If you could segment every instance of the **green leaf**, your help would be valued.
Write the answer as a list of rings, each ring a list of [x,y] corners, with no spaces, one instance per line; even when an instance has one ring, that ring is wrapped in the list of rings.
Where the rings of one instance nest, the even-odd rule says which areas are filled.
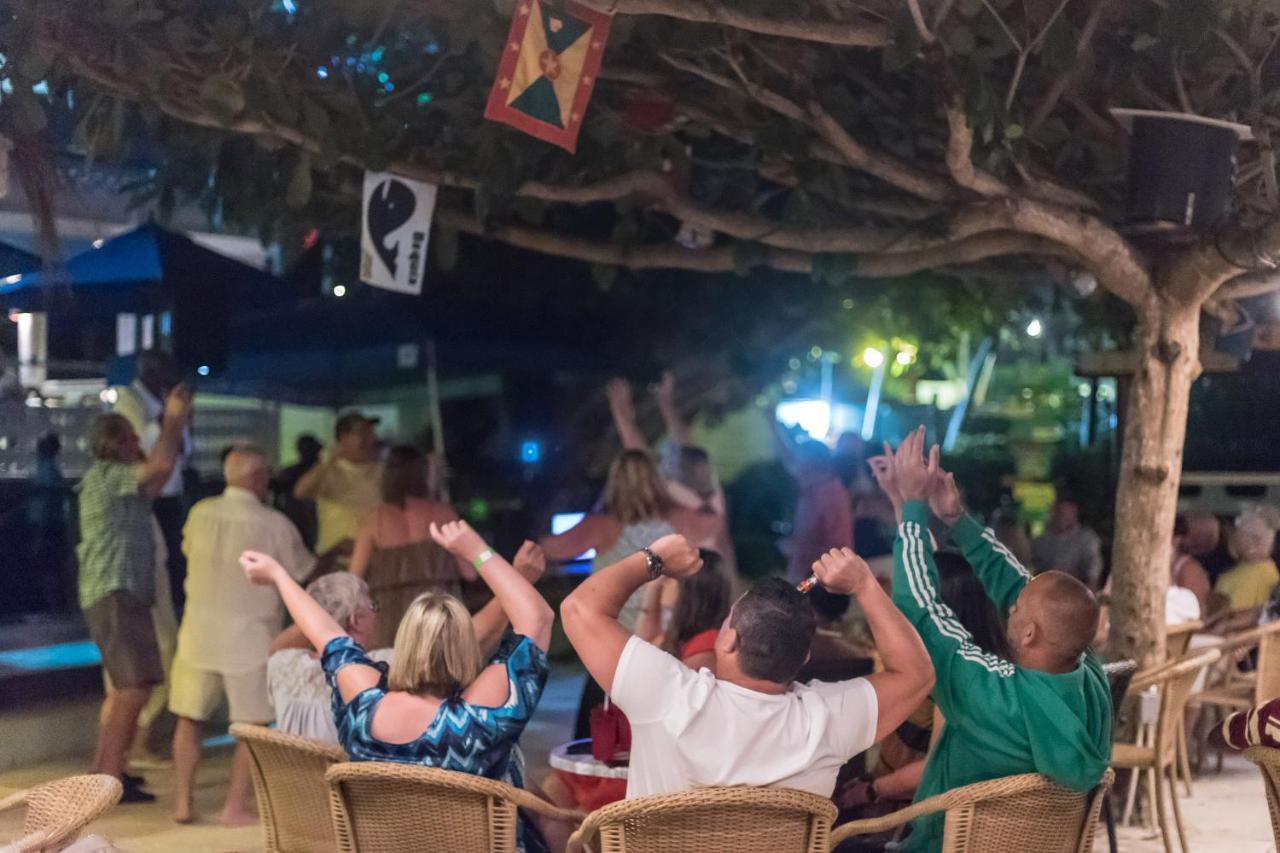
[[[49,72],[51,64],[49,57],[40,52],[39,48],[33,45],[21,58],[17,64],[17,71],[20,76],[34,83],[43,80]]]
[[[301,109],[304,125],[308,132],[317,140],[322,140],[329,134],[330,121],[328,111],[317,101],[308,97],[304,97],[301,102]]]
[[[1207,36],[1219,22],[1216,0],[1170,0],[1160,23],[1161,36],[1175,47],[1184,50],[1194,50],[1202,44]]]
[[[304,152],[299,158],[289,181],[285,197],[286,204],[289,208],[297,210],[305,207],[310,200],[313,187],[310,155]]]
[[[1160,44],[1160,39],[1155,36],[1150,34],[1143,33],[1137,35],[1133,40],[1131,44],[1132,51],[1143,52],[1151,49]]]
[[[984,10],[984,6],[982,0],[960,0],[956,7],[958,12],[963,16],[972,18],[976,16]]]
[[[1015,123],[1004,126],[1004,139],[1011,141],[1015,141],[1022,138],[1024,134],[1024,129],[1022,125]]]
[[[977,42],[973,30],[965,24],[957,23],[947,29],[943,36],[944,40],[954,53],[960,56],[972,56],[977,48]]]
[[[901,3],[894,21],[892,44],[882,52],[882,66],[885,71],[890,72],[900,71],[913,63],[919,54],[922,46],[921,39],[905,3]]]
[[[1067,71],[1077,63],[1077,46],[1080,36],[1079,30],[1064,16],[1060,16],[1045,36],[1040,49],[1041,55],[1046,66],[1056,71]]]
[[[207,79],[201,87],[201,98],[220,120],[231,121],[244,111],[246,102],[243,90],[238,83],[227,77],[212,77]]]
[[[457,267],[458,259],[459,237],[457,229],[441,226],[436,228],[432,240],[432,247],[434,251],[438,269],[444,272],[451,272]]]

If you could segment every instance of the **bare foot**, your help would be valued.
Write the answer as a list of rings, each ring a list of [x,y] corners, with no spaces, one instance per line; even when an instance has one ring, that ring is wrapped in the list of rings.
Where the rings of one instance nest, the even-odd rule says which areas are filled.
[[[224,808],[220,817],[220,824],[227,828],[248,826],[256,824],[260,821],[256,812]]]
[[[200,816],[196,811],[193,803],[189,800],[184,802],[180,800],[175,806],[176,807],[172,816],[173,821],[179,824],[186,825],[195,823],[200,820]]]

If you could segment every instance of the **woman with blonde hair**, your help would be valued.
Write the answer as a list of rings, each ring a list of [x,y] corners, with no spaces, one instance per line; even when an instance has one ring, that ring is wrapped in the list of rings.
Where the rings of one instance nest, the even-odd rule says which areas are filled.
[[[539,542],[550,561],[567,561],[590,550],[596,550],[591,571],[598,571],[645,547],[658,538],[673,533],[691,511],[674,504],[670,499],[657,462],[647,449],[628,449],[619,454],[610,465],[601,511],[586,514],[578,524],[561,534],[543,537]],[[628,600],[618,618],[625,627],[633,630],[645,595],[643,586]]]
[[[334,698],[333,707],[339,742],[352,760],[378,760],[420,764],[497,779],[523,787],[522,775],[511,753],[538,703],[548,675],[547,649],[555,614],[525,576],[497,554],[463,520],[430,527],[433,541],[477,569],[513,627],[487,662],[483,661],[472,618],[460,601],[445,592],[425,592],[413,601],[396,631],[392,664],[374,661],[350,635],[269,556],[247,550],[240,559],[246,573],[255,583],[276,586],[296,624],[318,652]],[[517,833],[521,851],[543,850],[539,832],[522,821]]]

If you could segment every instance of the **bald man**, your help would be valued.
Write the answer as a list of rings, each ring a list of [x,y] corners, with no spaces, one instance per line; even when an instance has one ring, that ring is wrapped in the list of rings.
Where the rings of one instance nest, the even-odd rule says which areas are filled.
[[[226,489],[221,495],[200,501],[192,508],[183,531],[183,548],[187,558],[186,603],[171,675],[170,710],[179,717],[173,743],[176,796],[174,819],[182,824],[196,820],[192,795],[204,724],[226,699],[231,721],[265,725],[275,717],[267,693],[266,666],[270,643],[283,626],[280,599],[273,591],[248,582],[237,560],[245,549],[262,551],[277,559],[296,579],[306,578],[317,563],[293,524],[280,512],[266,505],[270,472],[261,449],[241,444],[226,455],[224,462]],[[243,744],[235,746],[228,792],[221,818],[224,825],[241,825],[258,820],[252,809],[249,755]]]
[[[892,474],[904,504],[895,549],[893,600],[921,634],[936,671],[935,701],[947,723],[931,754],[916,796],[917,801],[970,783],[1036,771],[1071,789],[1088,790],[1098,783],[1110,762],[1112,721],[1108,682],[1089,646],[1098,626],[1099,608],[1094,596],[1082,582],[1056,570],[1032,577],[997,539],[964,512],[953,476],[939,469],[936,445],[925,461],[923,430],[907,438],[892,460]],[[938,594],[939,582],[927,528],[930,510],[943,521],[1000,612],[1008,614],[1006,630],[1011,660],[982,651]],[[917,818],[902,850],[935,851],[942,847],[942,814]]]

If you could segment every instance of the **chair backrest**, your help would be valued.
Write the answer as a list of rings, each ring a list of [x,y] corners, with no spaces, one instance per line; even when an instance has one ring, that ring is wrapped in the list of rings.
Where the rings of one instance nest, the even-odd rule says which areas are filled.
[[[1016,851],[1034,851],[1038,853],[1090,853],[1102,801],[1115,776],[1109,768],[1100,784],[1090,791],[1081,792],[1062,787],[1038,774],[1027,774],[990,781],[967,787],[984,791],[979,799],[946,810],[942,853],[1012,853]],[[954,790],[955,795],[964,795],[965,788]]]
[[[1256,745],[1245,750],[1244,755],[1251,761],[1258,765],[1262,774],[1272,824],[1274,840],[1280,849],[1280,749]]]
[[[1173,761],[1181,721],[1196,680],[1201,671],[1218,660],[1222,653],[1217,647],[1211,647],[1195,654],[1141,672],[1134,676],[1130,685],[1131,692],[1140,692],[1154,686],[1159,690],[1159,707],[1156,723],[1156,755],[1164,761]]]
[[[1108,679],[1113,713],[1113,719],[1118,720],[1120,711],[1130,683],[1137,669],[1137,662],[1131,659],[1105,663],[1102,668]]]
[[[1193,636],[1204,628],[1204,622],[1197,620],[1192,620],[1171,625],[1166,628],[1166,660],[1172,660],[1183,657],[1188,651],[1190,642]]]
[[[703,788],[675,794],[642,797],[609,804],[591,813],[582,825],[582,837],[595,840],[591,848],[602,853],[660,853],[679,850],[683,853],[828,853],[831,827],[838,811],[830,800],[810,793],[786,789],[732,786]]]
[[[1280,630],[1272,630],[1263,633],[1259,641],[1256,665],[1255,704],[1261,704],[1280,695]]]
[[[255,725],[233,724],[230,732],[249,748],[255,790],[262,819],[266,853],[332,853],[337,847],[330,815],[329,792],[324,773],[332,765],[346,760],[346,753],[335,745],[318,742]]]
[[[88,774],[69,777],[40,785],[18,795],[26,805],[22,839],[14,842],[12,848],[20,853],[31,851],[57,850],[69,843],[87,826],[117,803],[122,795],[122,784],[114,777],[102,774]]]
[[[517,794],[509,785],[482,777],[418,765],[382,762],[337,763],[326,772],[330,795],[330,808],[339,851],[343,853],[409,853],[426,850],[449,851],[453,853],[512,853],[516,850]]]

